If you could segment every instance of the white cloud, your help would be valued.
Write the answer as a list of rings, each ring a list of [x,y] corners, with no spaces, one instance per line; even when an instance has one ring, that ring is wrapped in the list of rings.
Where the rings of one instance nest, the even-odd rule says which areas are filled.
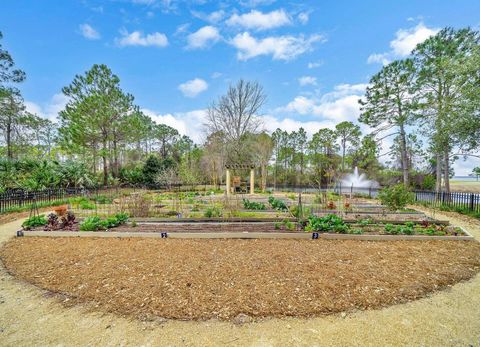
[[[306,132],[308,136],[311,136],[321,128],[327,128],[334,129],[336,123],[330,120],[318,121],[302,121],[290,118],[280,118],[270,115],[266,115],[261,117],[264,123],[264,127],[267,131],[272,132],[279,128],[288,132],[297,131],[302,126]]]
[[[204,26],[197,31],[187,36],[187,49],[199,49],[207,47],[217,42],[221,37],[217,28],[212,26]]]
[[[94,29],[93,27],[88,24],[81,24],[79,27],[81,34],[86,38],[90,40],[95,40],[100,39],[101,36],[100,36],[99,32]]]
[[[168,45],[168,39],[166,35],[160,32],[156,32],[149,34],[145,35],[140,31],[136,31],[129,33],[124,30],[121,33],[123,37],[115,39],[117,45],[121,47],[128,46],[149,46],[164,47]]]
[[[311,69],[317,68],[323,65],[323,61],[319,61],[315,62],[309,62],[307,66],[310,70]]]
[[[177,27],[175,32],[174,35],[175,36],[183,34],[187,32],[190,26],[190,23],[185,23],[178,26]]]
[[[416,45],[424,41],[429,37],[435,35],[440,29],[426,27],[421,21],[416,27],[408,29],[400,29],[396,34],[396,38],[390,43],[393,53],[398,56],[405,56],[409,55]]]
[[[213,74],[212,72],[211,78],[214,79],[220,78],[223,74],[219,72],[214,72]]]
[[[274,113],[279,114],[302,115],[309,115],[317,117],[327,121],[336,123],[347,120],[350,121],[357,121],[360,111],[358,100],[364,93],[367,86],[366,84],[342,84],[336,86],[334,90],[320,97],[297,96],[285,106],[277,108]]]
[[[50,120],[53,121],[58,121],[58,113],[64,109],[69,99],[62,93],[58,93],[54,94],[50,101],[41,105],[29,101],[25,101],[26,110],[31,113]]]
[[[286,25],[291,24],[291,20],[289,16],[283,9],[279,9],[268,13],[263,13],[257,10],[253,10],[248,13],[242,14],[243,15],[233,14],[225,23],[230,26],[236,26],[248,29],[257,30],[265,30],[280,27]]]
[[[178,88],[183,94],[184,96],[194,98],[192,97],[196,97],[199,94],[208,89],[208,85],[207,82],[202,79],[196,78],[195,78],[179,85]]]
[[[239,2],[242,6],[249,7],[253,8],[259,6],[264,6],[269,5],[275,2],[277,0],[247,0],[245,1],[241,1]]]
[[[237,48],[237,58],[240,60],[247,60],[262,55],[271,55],[273,60],[291,60],[306,52],[311,51],[315,42],[324,42],[325,38],[321,35],[313,35],[307,38],[302,35],[298,36],[284,35],[286,36],[275,36],[258,39],[252,36],[247,31],[241,34],[237,34],[231,41],[230,44]]]
[[[384,65],[386,65],[390,63],[390,57],[389,59],[390,54],[386,53],[382,53],[384,54],[372,54],[368,57],[367,62],[367,63],[371,64],[372,63],[380,63]]]
[[[151,117],[156,123],[168,125],[178,130],[181,135],[187,135],[196,143],[202,143],[205,139],[203,124],[205,123],[206,115],[206,110],[194,110],[187,112],[161,114],[148,109],[142,109],[142,112]]]
[[[317,84],[317,78],[312,76],[303,76],[299,78],[298,81],[300,85],[300,86],[315,85]]]
[[[203,13],[203,12],[192,11],[192,15],[198,18],[207,22],[215,24],[219,22],[224,18],[226,14],[224,10],[217,10],[219,11],[215,11],[208,14]]]
[[[426,26],[421,22],[414,27],[407,29],[401,29],[396,32],[395,37],[390,43],[390,51],[382,53],[375,53],[370,55],[367,60],[368,63],[381,63],[385,65],[395,58],[401,58],[409,55],[418,44],[424,41],[429,37],[434,35],[440,30],[437,28],[430,28]]]
[[[307,12],[300,12],[297,17],[300,23],[304,25],[308,23],[309,19],[309,13]]]

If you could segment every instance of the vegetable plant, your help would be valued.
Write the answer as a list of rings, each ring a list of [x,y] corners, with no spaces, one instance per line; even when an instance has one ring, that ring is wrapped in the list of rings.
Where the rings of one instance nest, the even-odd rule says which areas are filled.
[[[276,198],[272,196],[271,195],[268,199],[268,201],[272,208],[276,210],[283,211],[287,211],[288,209],[287,205],[281,200]]]
[[[247,199],[244,198],[243,201],[243,205],[245,209],[250,210],[265,210],[266,208],[265,204],[264,204],[260,202],[251,201]]]
[[[48,221],[47,220],[44,215],[37,215],[39,216],[34,216],[30,217],[27,219],[22,223],[22,227],[26,230],[39,226],[43,226],[47,224]]]
[[[208,218],[219,217],[223,216],[222,215],[222,212],[220,208],[214,206],[212,207],[208,207],[204,212],[204,216]]]
[[[349,231],[349,227],[342,218],[334,214],[329,214],[323,217],[318,217],[313,215],[308,218],[308,222],[305,228],[306,231],[327,232],[332,231],[336,233],[346,233]]]

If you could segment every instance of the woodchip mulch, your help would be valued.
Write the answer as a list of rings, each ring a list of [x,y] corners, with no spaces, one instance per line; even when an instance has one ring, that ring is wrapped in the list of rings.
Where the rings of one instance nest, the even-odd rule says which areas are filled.
[[[480,270],[480,243],[464,241],[386,241],[380,242],[345,240],[197,240],[121,238],[117,239],[89,238],[29,238],[12,239],[0,251],[0,256],[9,272],[42,288],[67,295],[73,303],[93,303],[96,309],[147,319],[158,317],[177,319],[230,319],[242,314],[254,317],[311,316],[360,309],[372,309],[416,299],[471,277]]]

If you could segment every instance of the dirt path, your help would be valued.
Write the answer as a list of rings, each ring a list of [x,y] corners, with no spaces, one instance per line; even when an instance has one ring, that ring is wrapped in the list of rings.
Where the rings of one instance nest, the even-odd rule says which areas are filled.
[[[50,346],[64,345],[68,346],[87,345],[118,346],[142,345],[195,346],[283,346],[316,345],[329,346],[333,345],[388,346],[406,345],[445,346],[457,346],[480,345],[480,276],[424,299],[379,310],[307,319],[270,319],[238,326],[231,323],[214,321],[198,322],[169,321],[165,322],[142,322],[109,315],[103,315],[79,306],[65,308],[57,299],[51,298],[44,292],[26,283],[19,282],[1,269],[0,274],[0,346],[31,346],[35,345]],[[457,218],[452,215],[436,214],[436,218],[448,218],[455,224],[466,227],[476,238],[480,240],[480,222],[472,223],[464,217]],[[9,239],[21,223],[14,222],[0,226],[0,243]]]

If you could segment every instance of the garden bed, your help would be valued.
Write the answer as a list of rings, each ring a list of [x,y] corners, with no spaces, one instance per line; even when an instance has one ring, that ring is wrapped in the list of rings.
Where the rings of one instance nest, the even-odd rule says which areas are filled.
[[[47,290],[65,295],[69,298],[68,303],[92,303],[95,309],[145,319],[165,318],[178,319],[231,319],[241,314],[253,317],[315,316],[353,310],[375,309],[416,299],[474,276],[480,269],[480,244],[476,242],[427,241],[423,242],[370,242],[318,240],[314,243],[291,240],[174,240],[119,238],[16,238],[6,244],[0,251],[0,256],[6,268],[14,275]]]

